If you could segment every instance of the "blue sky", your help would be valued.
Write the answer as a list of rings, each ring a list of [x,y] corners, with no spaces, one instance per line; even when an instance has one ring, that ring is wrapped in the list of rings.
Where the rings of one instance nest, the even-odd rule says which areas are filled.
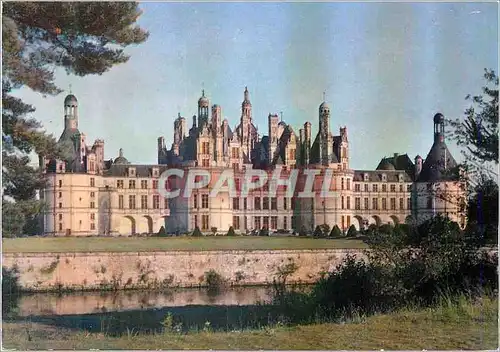
[[[498,68],[498,5],[494,3],[202,3],[140,3],[144,12],[138,23],[150,32],[148,42],[126,50],[132,56],[128,63],[118,66],[101,76],[74,77],[57,70],[56,83],[66,91],[70,84],[79,101],[79,127],[91,143],[96,137],[105,139],[105,158],[116,157],[121,146],[125,155],[132,163],[157,163],[157,137],[165,136],[168,147],[172,142],[174,120],[179,112],[187,118],[190,127],[203,86],[211,102],[221,105],[223,115],[233,127],[238,123],[244,87],[248,86],[253,107],[253,117],[261,135],[267,134],[267,113],[283,112],[283,119],[297,131],[307,119],[312,122],[314,135],[318,129],[318,107],[325,91],[331,110],[330,128],[336,135],[340,126],[347,126],[350,144],[351,168],[374,169],[382,157],[397,153],[408,153],[412,159],[419,153],[425,158],[432,144],[432,116],[439,111],[449,118],[461,117],[468,104],[463,98],[468,94],[481,92],[483,68]],[[34,116],[41,121],[49,132],[59,137],[63,128],[63,101],[67,91],[55,97],[46,97],[22,88],[15,93],[38,108]],[[462,159],[452,141],[447,141],[456,159]]]

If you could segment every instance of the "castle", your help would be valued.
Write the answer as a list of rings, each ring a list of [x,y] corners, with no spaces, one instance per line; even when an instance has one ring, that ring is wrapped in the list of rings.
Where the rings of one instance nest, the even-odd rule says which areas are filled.
[[[118,157],[113,160],[104,160],[104,141],[96,140],[92,146],[87,145],[86,137],[78,128],[78,100],[72,93],[64,99],[64,115],[65,127],[58,143],[67,152],[63,160],[50,159],[40,156],[40,165],[47,180],[47,186],[40,195],[48,206],[44,216],[44,233],[58,236],[155,234],[163,225],[169,233],[188,233],[197,226],[205,233],[215,230],[225,233],[231,225],[239,233],[266,228],[272,230],[298,231],[302,229],[312,232],[317,225],[336,225],[345,230],[353,223],[357,229],[365,228],[370,224],[399,223],[411,221],[419,223],[439,213],[447,215],[461,226],[465,227],[465,185],[457,164],[445,144],[444,117],[439,113],[433,117],[434,142],[426,158],[415,156],[415,164],[407,154],[383,158],[374,170],[352,170],[349,165],[349,144],[347,127],[340,128],[338,136],[330,132],[330,108],[325,101],[319,106],[318,115],[319,130],[313,140],[311,122],[305,122],[298,134],[276,114],[269,114],[267,135],[261,137],[253,121],[249,90],[245,87],[239,124],[232,130],[227,119],[223,119],[221,106],[211,105],[204,91],[198,102],[197,115],[193,116],[192,126],[188,131],[186,118],[179,115],[174,122],[174,138],[169,150],[163,137],[158,138],[158,164],[150,165],[130,164],[120,148]],[[209,170],[215,177],[229,168],[234,171],[234,180],[239,189],[245,170],[263,170],[271,175],[277,169],[287,178],[297,169],[305,171],[298,176],[298,185],[309,185],[307,175],[312,173],[311,186],[315,192],[326,179],[331,196],[323,197],[317,192],[306,198],[298,198],[281,187],[275,195],[269,196],[269,184],[243,197],[223,192],[212,198],[209,193],[213,183],[204,188],[194,190],[189,197],[163,198],[158,191],[159,181],[163,172],[172,168],[187,170]],[[167,183],[166,187],[181,187],[185,179]]]

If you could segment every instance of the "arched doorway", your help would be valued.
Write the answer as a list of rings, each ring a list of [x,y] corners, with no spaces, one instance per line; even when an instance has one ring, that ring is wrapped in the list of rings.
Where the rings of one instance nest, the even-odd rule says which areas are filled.
[[[357,221],[357,230],[359,231],[363,231],[365,228],[365,222],[361,216],[354,216],[354,217]]]
[[[377,215],[373,215],[370,219],[370,224],[375,224],[373,225],[379,226],[383,223],[382,222],[379,216]]]
[[[392,220],[391,225],[395,226],[399,224],[399,220],[397,216],[393,215],[391,215],[390,218]]]
[[[124,216],[121,220],[119,233],[123,235],[135,235],[136,233],[136,222],[133,216]]]
[[[148,234],[152,234],[153,232],[153,218],[152,220],[151,216],[145,215],[144,217],[146,221],[146,230]]]

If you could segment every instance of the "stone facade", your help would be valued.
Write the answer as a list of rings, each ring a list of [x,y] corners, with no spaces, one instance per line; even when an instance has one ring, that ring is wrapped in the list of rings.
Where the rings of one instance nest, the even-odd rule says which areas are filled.
[[[459,177],[457,164],[447,149],[444,139],[444,117],[438,113],[434,118],[434,143],[426,159],[416,156],[415,163],[405,154],[383,158],[374,170],[352,170],[349,165],[349,144],[347,127],[341,127],[337,136],[330,132],[330,108],[325,101],[318,108],[318,132],[313,140],[311,123],[306,121],[297,135],[292,127],[274,114],[268,115],[268,134],[261,137],[253,121],[249,90],[245,88],[239,124],[232,130],[227,119],[223,119],[221,105],[210,105],[204,91],[198,102],[198,114],[193,117],[192,127],[188,130],[186,118],[180,115],[174,122],[174,137],[171,147],[167,149],[164,137],[158,138],[158,165],[142,165],[130,164],[120,148],[119,156],[113,160],[104,160],[104,141],[98,139],[91,147],[87,145],[85,135],[78,130],[78,101],[74,95],[67,96],[64,103],[65,128],[59,142],[69,152],[65,161],[40,157],[40,164],[48,180],[48,187],[40,194],[48,206],[44,218],[44,233],[54,235],[131,235],[141,233],[156,233],[162,225],[170,232],[190,232],[197,226],[206,233],[215,228],[220,232],[226,232],[232,225],[238,233],[259,230],[264,227],[274,230],[299,231],[304,228],[309,231],[322,224],[337,225],[345,231],[353,223],[359,230],[371,224],[398,223],[408,221],[420,222],[439,213],[444,213],[463,227],[465,223],[465,196],[464,177]],[[204,189],[195,190],[190,196],[167,200],[158,193],[158,187],[170,187],[186,179],[159,186],[160,175],[169,167],[185,170],[208,170],[214,179],[226,169],[234,170],[234,182],[242,184],[245,170],[263,170],[270,175],[278,168],[284,178],[294,170],[300,170],[297,186],[305,186],[308,173],[315,172],[314,191],[320,190],[325,180],[329,183],[330,197],[323,197],[317,192],[311,198],[299,198],[282,187],[272,196],[268,195],[266,186],[245,196],[230,197],[229,191],[220,193],[214,198],[208,196],[213,183]],[[326,176],[331,171],[331,180]]]

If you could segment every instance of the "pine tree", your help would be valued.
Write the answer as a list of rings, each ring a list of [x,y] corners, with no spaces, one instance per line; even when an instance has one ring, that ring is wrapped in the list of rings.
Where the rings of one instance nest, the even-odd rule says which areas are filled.
[[[226,235],[227,236],[236,236],[236,234],[234,230],[233,226],[230,226],[230,227]]]
[[[191,235],[191,236],[195,237],[199,237],[203,236],[203,235],[201,231],[197,225]]]
[[[351,225],[348,230],[347,233],[347,237],[355,237],[357,235],[357,231],[354,225]]]
[[[340,229],[337,225],[333,225],[335,226],[333,227],[330,233],[330,237],[336,238],[341,236],[342,233]]]
[[[43,131],[41,124],[30,116],[35,112],[34,107],[11,95],[12,91],[25,86],[36,92],[53,96],[62,92],[55,83],[54,67],[63,67],[68,74],[79,76],[95,74],[101,75],[118,64],[127,62],[129,57],[122,50],[127,46],[144,42],[149,34],[135,24],[141,13],[137,3],[131,2],[79,2],[12,2],[3,4],[2,25],[2,148],[3,165],[2,172],[4,190],[2,194],[2,229],[5,234],[16,235],[26,232],[40,232],[40,229],[33,228],[43,207],[35,198],[37,190],[43,188],[44,182],[39,169],[30,165],[29,155],[33,152],[41,156],[65,160],[67,155],[64,149],[56,144],[55,138]]]

